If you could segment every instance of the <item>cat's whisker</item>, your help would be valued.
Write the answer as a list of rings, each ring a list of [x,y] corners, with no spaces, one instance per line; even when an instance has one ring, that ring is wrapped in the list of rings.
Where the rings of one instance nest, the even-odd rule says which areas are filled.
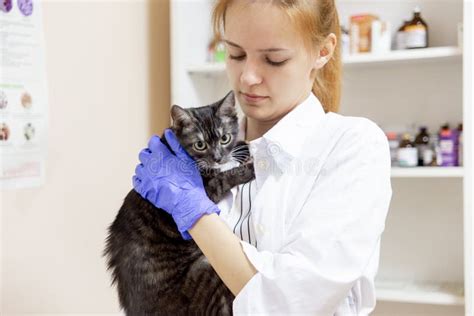
[[[247,157],[238,158],[240,157],[232,157],[232,161],[234,161],[240,164],[243,164],[246,160],[245,158]]]
[[[229,153],[234,156],[235,155],[249,155],[249,154],[248,152],[236,151],[234,152]]]
[[[247,156],[248,154],[240,152],[236,152],[231,154],[233,155],[231,156]]]
[[[238,145],[234,146],[232,150],[234,151],[237,150],[242,150],[240,149],[245,148],[249,146],[247,145]]]
[[[238,145],[234,147],[231,151],[231,152],[235,152],[240,151],[246,147],[248,146],[246,145]]]
[[[236,154],[231,156],[234,158],[245,159],[249,156],[248,155],[242,154]]]
[[[233,161],[238,162],[236,163],[242,164],[247,160],[244,159],[233,159]]]
[[[249,145],[245,144],[238,144],[240,145],[235,145],[234,148],[239,148],[246,147]]]

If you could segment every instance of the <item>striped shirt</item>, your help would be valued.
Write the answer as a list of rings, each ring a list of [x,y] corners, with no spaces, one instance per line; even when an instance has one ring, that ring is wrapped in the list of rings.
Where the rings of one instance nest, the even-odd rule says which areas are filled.
[[[218,203],[218,206],[221,211],[220,213],[220,217],[228,226],[236,236],[252,245],[256,247],[258,246],[254,229],[254,225],[252,213],[252,200],[255,200],[256,188],[255,179],[251,181],[237,186],[231,189],[224,199]]]
[[[258,244],[256,237],[252,213],[252,201],[254,200],[260,185],[256,182],[256,178],[251,181],[234,187],[218,205],[221,211],[220,216],[226,223],[233,232],[236,235],[243,241],[245,241],[257,248]],[[244,117],[240,119],[239,132],[239,139],[245,139],[246,119]],[[262,138],[257,138],[259,139],[252,140],[249,145],[251,154],[253,149],[258,145]]]
[[[257,247],[257,241],[253,227],[254,227],[252,220],[252,201],[256,193],[256,187],[255,180],[237,186],[236,198],[234,202],[234,206],[229,214],[228,222],[233,225],[232,231],[241,239]]]

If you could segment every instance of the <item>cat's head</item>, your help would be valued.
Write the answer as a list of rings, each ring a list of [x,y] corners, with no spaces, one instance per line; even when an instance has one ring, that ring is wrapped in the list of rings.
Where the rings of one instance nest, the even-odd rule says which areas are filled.
[[[219,169],[224,170],[236,166],[235,151],[235,147],[239,131],[238,118],[235,106],[234,94],[231,90],[222,100],[206,106],[194,108],[183,108],[177,105],[173,105],[171,109],[171,114],[173,121],[171,128],[184,148],[195,160],[201,170],[210,169]]]

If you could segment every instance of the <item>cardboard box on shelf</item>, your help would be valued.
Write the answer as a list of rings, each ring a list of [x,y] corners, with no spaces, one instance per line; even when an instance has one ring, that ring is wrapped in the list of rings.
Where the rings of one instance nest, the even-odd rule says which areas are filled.
[[[371,53],[383,53],[387,52],[391,50],[391,30],[390,23],[385,21],[373,20],[371,27]]]
[[[350,32],[351,50],[351,54],[366,53],[371,51],[371,31],[372,21],[379,20],[378,16],[369,14],[360,14],[358,15],[354,15],[350,17]]]

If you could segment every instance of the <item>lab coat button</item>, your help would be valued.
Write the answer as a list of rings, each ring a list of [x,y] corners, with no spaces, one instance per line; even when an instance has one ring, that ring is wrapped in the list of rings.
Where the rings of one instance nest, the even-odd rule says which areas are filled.
[[[265,229],[264,229],[263,225],[259,224],[257,226],[258,233],[261,235],[263,235],[265,233]]]

